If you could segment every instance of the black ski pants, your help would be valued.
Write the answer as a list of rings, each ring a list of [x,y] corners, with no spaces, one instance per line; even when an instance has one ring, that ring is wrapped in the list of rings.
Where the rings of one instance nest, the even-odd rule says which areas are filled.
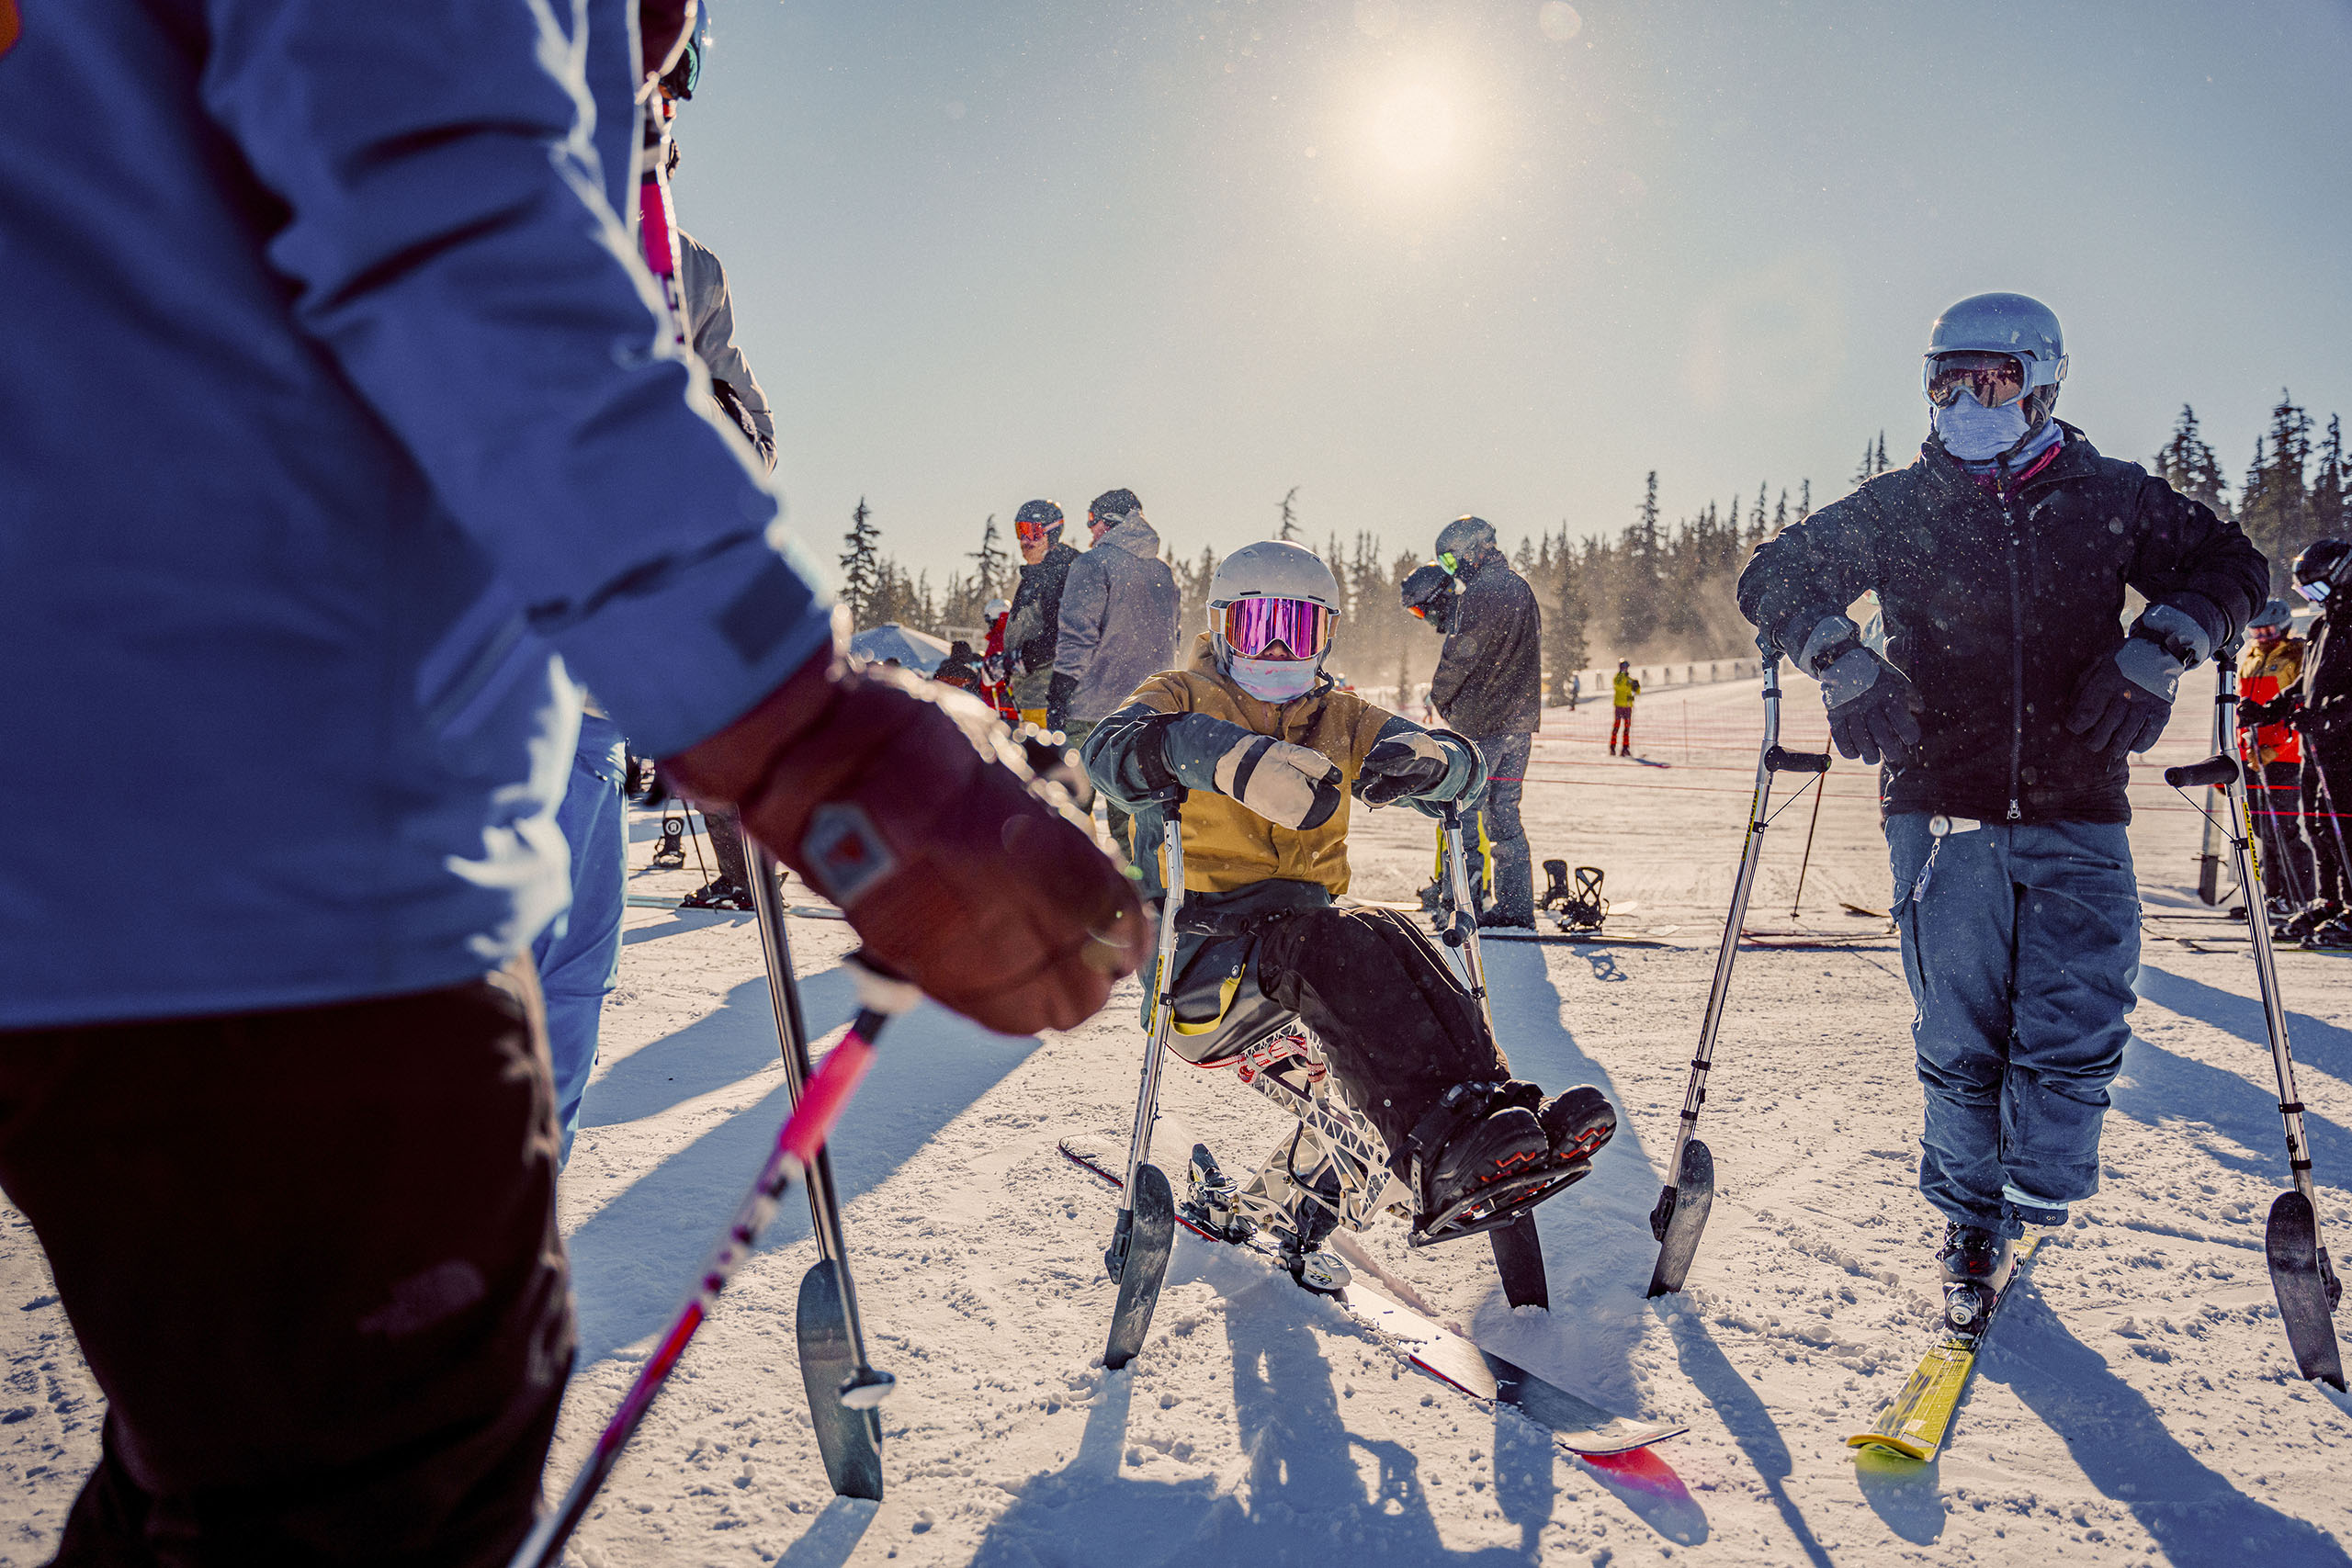
[[[2301,763],[2276,761],[2262,765],[2252,780],[2250,808],[2258,830],[2261,853],[2260,877],[2268,897],[2284,899],[2298,909],[2315,897],[2313,851],[2302,834]]]
[[[1391,1150],[1391,1169],[1402,1178],[1408,1171],[1407,1137],[1448,1089],[1464,1081],[1499,1081],[1510,1077],[1510,1065],[1484,1024],[1476,1001],[1417,927],[1395,910],[1326,908],[1267,922],[1257,951],[1258,984],[1269,998],[1299,1014],[1322,1042],[1329,1067],[1346,1100],[1372,1122]]]
[[[2352,787],[2352,756],[2322,756],[2318,740],[2306,737],[2301,778],[2305,835],[2312,847],[2319,896],[2329,902],[2346,903],[2347,888],[2352,888],[2352,867],[2346,867],[2346,844],[2352,826],[2337,814],[2334,801],[2344,799]]]
[[[100,1459],[68,1517],[55,1562],[73,1566],[503,1565],[529,1527],[574,1341],[564,1258],[555,1222],[556,1138],[551,1079],[528,965],[426,994],[276,1012],[0,1034],[0,1184],[36,1228],[84,1355],[107,1397]]]

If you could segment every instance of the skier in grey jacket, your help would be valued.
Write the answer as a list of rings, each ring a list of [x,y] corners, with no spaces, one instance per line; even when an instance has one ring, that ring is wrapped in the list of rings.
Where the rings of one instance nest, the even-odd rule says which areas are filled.
[[[1145,679],[1173,666],[1182,604],[1170,568],[1159,558],[1160,542],[1131,490],[1116,489],[1098,496],[1088,510],[1093,547],[1070,563],[1060,599],[1054,672],[1048,696],[1048,728],[1065,731],[1070,747],[1081,746],[1097,723],[1120,706]],[[1127,813],[1109,807],[1112,839],[1124,847],[1130,837]]]

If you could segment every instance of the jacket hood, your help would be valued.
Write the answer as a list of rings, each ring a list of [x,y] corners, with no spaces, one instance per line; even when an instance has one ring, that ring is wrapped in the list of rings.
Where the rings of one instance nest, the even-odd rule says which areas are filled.
[[[1140,558],[1157,558],[1160,548],[1160,538],[1147,520],[1140,516],[1134,516],[1105,533],[1093,547],[1114,546]]]

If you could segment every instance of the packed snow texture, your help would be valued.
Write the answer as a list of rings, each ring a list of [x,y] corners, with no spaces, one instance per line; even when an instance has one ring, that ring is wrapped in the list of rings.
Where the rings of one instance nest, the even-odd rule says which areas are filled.
[[[1882,919],[1891,891],[1868,769],[1836,766],[1792,914],[1814,800],[1783,795],[1747,922],[1755,931],[1816,933],[1822,945],[1748,948],[1739,958],[1702,1132],[1714,1151],[1721,1190],[1687,1292],[1645,1302],[1657,1198],[1737,856],[1760,714],[1753,681],[1645,693],[1632,761],[1605,755],[1606,705],[1548,712],[1526,796],[1535,855],[1606,868],[1615,931],[1653,933],[1656,945],[1486,947],[1499,1030],[1517,1072],[1552,1088],[1596,1082],[1623,1116],[1592,1178],[1540,1210],[1554,1311],[1510,1311],[1481,1240],[1410,1252],[1392,1220],[1360,1237],[1374,1265],[1487,1346],[1613,1409],[1688,1421],[1690,1435],[1604,1467],[1556,1452],[1538,1429],[1422,1377],[1340,1312],[1247,1257],[1181,1235],[1147,1348],[1128,1372],[1098,1364],[1114,1293],[1101,1266],[1114,1196],[1056,1154],[1065,1133],[1125,1135],[1140,1059],[1135,985],[1080,1030],[1040,1039],[994,1038],[928,1005],[895,1025],[834,1148],[873,1359],[900,1379],[884,1416],[885,1503],[833,1499],[819,1461],[794,1357],[793,1301],[814,1250],[797,1199],[727,1294],[581,1530],[571,1560],[598,1568],[684,1563],[1081,1565],[1272,1563],[2344,1563],[2352,1520],[2347,1404],[2295,1376],[2264,1270],[2262,1221],[2289,1176],[2245,942],[2194,896],[2200,822],[2156,771],[2203,755],[2211,711],[2205,675],[2190,678],[2165,742],[2134,765],[2134,848],[2148,910],[2134,1035],[2105,1129],[2103,1187],[2007,1306],[1942,1459],[1928,1467],[1853,1455],[1842,1439],[1871,1424],[1928,1341],[1937,1222],[1914,1186],[1919,1111],[1900,955]],[[632,908],[600,1066],[561,1195],[580,1307],[581,1358],[550,1465],[558,1487],[582,1459],[770,1143],[786,1103],[752,918]],[[31,1231],[11,1209],[0,1232],[0,1288],[14,1290],[0,1421],[0,1564],[41,1562],[96,1452],[103,1402],[78,1356]],[[2352,962],[2293,951],[2280,957],[2330,1241],[2352,1247]],[[1272,1108],[1224,1076],[1170,1066],[1159,1153],[1178,1179],[1193,1135],[1246,1174],[1285,1129]],[[1361,897],[1409,899],[1431,862],[1426,818],[1359,810],[1352,851]],[[845,925],[797,918],[789,922],[810,1021],[829,1046],[852,1009]],[[1790,681],[1788,739],[1824,744],[1816,689]],[[702,879],[692,863],[632,886],[673,894]],[[657,827],[638,812],[631,853],[642,868]]]

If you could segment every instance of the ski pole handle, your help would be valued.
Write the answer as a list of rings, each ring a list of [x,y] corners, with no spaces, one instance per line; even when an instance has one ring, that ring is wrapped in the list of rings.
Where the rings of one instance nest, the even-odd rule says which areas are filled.
[[[804,1178],[808,1163],[824,1144],[871,1064],[876,1041],[889,1016],[911,1007],[921,994],[914,986],[854,955],[847,962],[857,986],[861,1008],[847,1033],[812,1076],[800,1101],[781,1129],[762,1172],[698,1273],[693,1292],[639,1372],[557,1508],[540,1518],[510,1562],[510,1568],[554,1568],[567,1542],[735,1271],[749,1256],[787,1192]]]
[[[2240,776],[2237,761],[2225,755],[2217,755],[2201,762],[2167,768],[2164,774],[2165,783],[2176,788],[2190,788],[2201,786],[2224,786]]]
[[[1805,753],[1790,751],[1774,743],[1766,753],[1765,765],[1768,771],[1823,773],[1830,767],[1830,757],[1826,753]]]

